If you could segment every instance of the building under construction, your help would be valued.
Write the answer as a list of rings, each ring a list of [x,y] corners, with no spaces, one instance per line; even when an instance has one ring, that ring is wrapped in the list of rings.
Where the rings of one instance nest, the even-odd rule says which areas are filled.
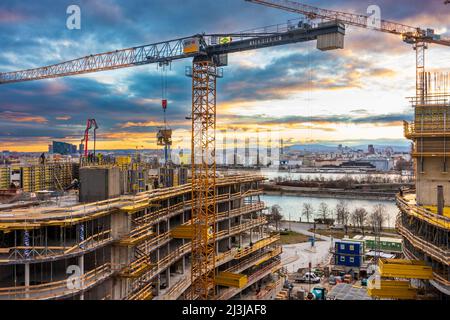
[[[196,298],[191,288],[191,255],[193,234],[192,219],[191,185],[187,184],[137,193],[120,195],[117,185],[108,185],[117,173],[111,168],[83,168],[80,173],[81,179],[80,197],[89,190],[83,190],[83,170],[88,171],[91,182],[95,175],[97,190],[106,190],[101,201],[80,204],[75,193],[38,205],[34,203],[6,204],[0,206],[0,299],[170,299]],[[217,178],[216,191],[217,208],[214,243],[215,251],[215,299],[230,299],[244,294],[251,289],[268,287],[267,294],[273,295],[282,280],[276,276],[276,271],[281,268],[280,259],[281,248],[277,243],[279,236],[271,232],[263,215],[264,205],[259,198],[261,191],[259,184],[264,178],[259,176],[242,175]]]
[[[78,177],[78,173],[79,165],[70,161],[61,161],[63,160],[44,163],[34,164],[33,163],[13,165],[4,165],[0,166],[0,190],[19,189],[25,192],[37,192],[47,190],[57,190],[62,191],[72,184],[73,180]]]
[[[411,100],[415,111],[415,118],[413,123],[405,123],[405,137],[414,141],[412,153],[415,160],[416,184],[415,190],[404,190],[397,196],[397,204],[400,209],[400,214],[397,220],[397,229],[403,237],[403,250],[406,257],[410,259],[420,259],[433,268],[433,279],[428,281],[444,299],[450,296],[450,251],[449,243],[450,221],[450,209],[445,202],[450,200],[450,185],[448,165],[448,158],[450,154],[450,125],[448,120],[450,113],[450,88],[449,73],[423,73],[418,87],[424,90]]]

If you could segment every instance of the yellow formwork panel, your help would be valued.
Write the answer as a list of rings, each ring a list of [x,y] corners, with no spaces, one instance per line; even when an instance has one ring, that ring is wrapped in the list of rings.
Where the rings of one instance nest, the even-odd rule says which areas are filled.
[[[131,215],[148,208],[155,207],[160,207],[160,205],[158,204],[151,203],[147,200],[145,200],[143,201],[134,203],[134,204],[122,207],[121,210]]]
[[[276,234],[268,238],[263,239],[259,241],[258,241],[250,247],[244,248],[246,249],[241,250],[236,254],[235,259],[240,259],[262,248],[267,246],[280,240],[280,234]]]
[[[170,231],[172,238],[179,239],[192,239],[194,235],[193,228],[193,226],[191,225],[181,225],[176,227]]]
[[[248,282],[248,278],[246,275],[233,273],[229,272],[220,272],[215,278],[215,284],[230,287],[243,288]]]
[[[430,211],[435,214],[437,214],[438,213],[437,206],[424,206],[424,208]],[[443,214],[446,217],[450,218],[450,207],[444,207]]]
[[[433,279],[433,275],[432,268],[428,266],[422,261],[415,260],[397,259],[380,259],[379,264],[379,268],[381,277],[403,278],[410,279],[421,279],[428,280]]]
[[[377,298],[386,299],[411,300],[415,299],[417,296],[417,288],[412,287],[408,281],[388,280],[381,280],[376,286],[376,281],[372,280],[368,285],[367,291],[369,296]]]

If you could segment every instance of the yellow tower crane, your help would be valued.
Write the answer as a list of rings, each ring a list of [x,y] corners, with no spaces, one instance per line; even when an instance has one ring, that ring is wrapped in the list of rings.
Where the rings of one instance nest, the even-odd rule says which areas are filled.
[[[217,91],[217,79],[222,77],[223,71],[220,67],[227,65],[228,54],[245,51],[316,40],[321,37],[332,35],[337,39],[337,43],[326,46],[317,45],[319,50],[328,50],[343,48],[343,40],[345,33],[345,28],[342,24],[334,23],[324,26],[314,27],[299,25],[294,26],[290,23],[271,26],[238,33],[216,34],[199,34],[178,39],[91,55],[47,66],[19,71],[0,73],[0,85],[76,75],[158,63],[169,63],[179,59],[193,58],[192,67],[188,69],[187,74],[192,77],[192,144],[191,148],[192,190],[192,224],[191,283],[190,298],[195,299],[211,299],[215,297],[217,284],[215,277],[217,272],[215,263],[216,237],[216,163],[215,142]]]

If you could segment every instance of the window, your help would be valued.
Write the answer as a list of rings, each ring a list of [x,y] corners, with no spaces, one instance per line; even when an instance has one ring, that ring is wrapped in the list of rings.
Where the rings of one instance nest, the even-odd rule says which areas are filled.
[[[345,262],[345,256],[341,256],[340,259],[341,262]]]
[[[340,247],[341,250],[345,250],[345,244],[341,244]]]
[[[349,248],[350,251],[354,251],[354,245],[350,245]]]
[[[354,257],[350,257],[349,259],[350,263],[354,263]]]

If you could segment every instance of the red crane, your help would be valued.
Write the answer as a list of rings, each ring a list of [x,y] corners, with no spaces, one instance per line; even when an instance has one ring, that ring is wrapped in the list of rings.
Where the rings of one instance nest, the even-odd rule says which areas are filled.
[[[81,140],[81,144],[85,143],[84,144],[84,156],[87,157],[88,157],[88,148],[89,134],[89,130],[93,128],[94,134],[94,143],[93,154],[95,158],[96,150],[96,131],[99,127],[95,119],[88,119],[83,139]]]

